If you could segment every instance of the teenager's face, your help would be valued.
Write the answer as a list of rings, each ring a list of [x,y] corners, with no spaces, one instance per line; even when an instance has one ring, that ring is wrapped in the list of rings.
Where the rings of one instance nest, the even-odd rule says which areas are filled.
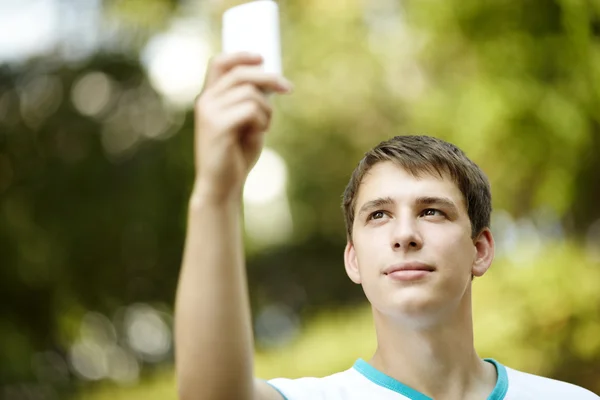
[[[372,167],[361,183],[356,203],[354,223],[352,229],[353,241],[346,246],[345,261],[347,273],[354,282],[362,284],[364,292],[374,308],[381,313],[422,324],[432,323],[458,306],[470,287],[472,274],[479,276],[483,275],[491,263],[493,256],[493,240],[488,229],[475,239],[471,239],[471,226],[463,196],[454,182],[448,177],[442,178],[425,173],[418,179],[392,162],[382,162]]]

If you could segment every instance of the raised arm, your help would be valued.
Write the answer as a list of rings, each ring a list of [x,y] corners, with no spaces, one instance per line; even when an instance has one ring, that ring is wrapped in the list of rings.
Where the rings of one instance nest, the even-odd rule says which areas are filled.
[[[242,237],[241,207],[243,186],[248,173],[258,159],[263,146],[264,135],[270,123],[271,107],[264,92],[287,93],[291,84],[281,77],[264,73],[255,67],[261,62],[260,57],[240,53],[216,57],[209,65],[205,86],[195,105],[195,143],[196,179],[190,200],[186,241],[176,298],[175,316],[176,371],[180,398],[184,400],[243,400],[247,399],[260,400],[281,399],[277,392],[264,383],[253,379],[253,341]]]

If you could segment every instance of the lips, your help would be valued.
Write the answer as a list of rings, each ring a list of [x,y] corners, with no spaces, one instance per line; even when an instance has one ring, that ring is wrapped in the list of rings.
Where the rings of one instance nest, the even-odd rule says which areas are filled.
[[[418,271],[431,272],[435,271],[435,268],[429,265],[419,262],[407,262],[399,264],[393,265],[387,268],[383,271],[384,275],[388,275],[395,272],[406,271]]]
[[[384,270],[384,275],[393,281],[400,282],[416,282],[425,281],[435,270],[435,268],[426,264],[418,262],[405,262],[407,263],[397,264],[389,267]]]

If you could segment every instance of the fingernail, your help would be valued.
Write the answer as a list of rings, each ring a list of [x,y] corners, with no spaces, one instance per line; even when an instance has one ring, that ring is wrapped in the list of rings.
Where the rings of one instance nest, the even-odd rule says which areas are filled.
[[[294,87],[292,83],[286,80],[286,81],[281,82],[281,87],[286,93],[290,93],[293,91]]]

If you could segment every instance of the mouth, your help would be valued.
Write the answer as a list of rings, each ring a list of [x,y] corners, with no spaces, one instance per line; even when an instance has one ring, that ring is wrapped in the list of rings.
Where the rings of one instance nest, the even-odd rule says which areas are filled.
[[[409,262],[391,266],[385,269],[383,273],[386,276],[394,280],[405,281],[409,281],[421,279],[428,277],[431,273],[435,271],[435,268],[429,265],[423,263],[417,262]]]

